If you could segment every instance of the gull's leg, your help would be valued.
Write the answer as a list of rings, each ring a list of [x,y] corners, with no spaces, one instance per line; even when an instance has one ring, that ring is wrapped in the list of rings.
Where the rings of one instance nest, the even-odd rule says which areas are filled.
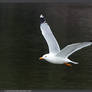
[[[63,63],[67,66],[70,67],[72,67],[72,64],[67,63]]]

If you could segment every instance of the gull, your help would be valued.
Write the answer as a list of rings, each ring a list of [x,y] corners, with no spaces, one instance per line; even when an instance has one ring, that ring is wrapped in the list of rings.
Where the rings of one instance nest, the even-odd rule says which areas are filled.
[[[68,58],[70,55],[79,50],[85,47],[92,45],[92,42],[91,41],[87,42],[74,43],[69,45],[68,45],[62,49],[60,51],[60,49],[59,45],[52,32],[49,26],[46,21],[46,20],[42,14],[40,16],[40,27],[42,34],[46,41],[49,49],[49,53],[44,55],[41,57],[40,56],[40,60],[44,60],[54,64],[65,64],[67,66],[72,66],[72,64],[78,64],[78,62],[73,61]]]

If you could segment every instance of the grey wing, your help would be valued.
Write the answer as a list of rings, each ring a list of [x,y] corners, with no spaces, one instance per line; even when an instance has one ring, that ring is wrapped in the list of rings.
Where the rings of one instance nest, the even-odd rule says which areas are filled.
[[[44,37],[47,43],[49,48],[49,52],[52,53],[56,53],[60,51],[60,49],[58,43],[55,38],[52,32],[51,31],[50,27],[49,26],[46,22],[44,22],[40,24],[40,27],[42,34]]]
[[[92,45],[92,42],[83,42],[81,43],[77,43],[69,45],[64,48],[58,53],[55,55],[60,56],[64,58],[67,58],[68,57],[73,53],[85,47]]]

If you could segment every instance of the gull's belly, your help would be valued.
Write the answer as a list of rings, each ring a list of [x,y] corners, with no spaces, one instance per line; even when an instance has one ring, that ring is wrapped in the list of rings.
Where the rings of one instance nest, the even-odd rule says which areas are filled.
[[[48,61],[48,62],[56,64],[64,64],[64,63],[69,61],[69,60],[64,58],[58,57],[52,57],[54,58],[50,58]]]

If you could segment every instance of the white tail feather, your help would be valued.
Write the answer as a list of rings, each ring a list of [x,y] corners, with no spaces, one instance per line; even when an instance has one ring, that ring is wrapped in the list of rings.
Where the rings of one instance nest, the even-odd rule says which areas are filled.
[[[80,63],[76,62],[72,61],[73,64],[78,64]]]

